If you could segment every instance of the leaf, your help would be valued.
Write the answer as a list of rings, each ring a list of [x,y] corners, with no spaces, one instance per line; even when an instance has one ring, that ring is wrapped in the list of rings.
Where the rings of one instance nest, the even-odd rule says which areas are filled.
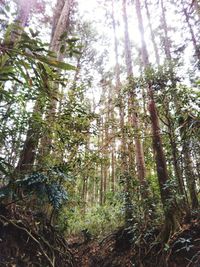
[[[30,28],[29,30],[31,34],[31,35],[33,38],[37,36],[38,36],[39,32],[40,31],[35,31],[35,32]]]
[[[8,175],[9,173],[9,168],[13,167],[8,163],[1,157],[0,158],[0,170],[3,174]]]
[[[60,49],[60,52],[63,53],[65,52],[65,45],[62,45]]]
[[[73,38],[71,38],[67,39],[67,42],[70,43],[76,42],[80,39],[76,37]]]
[[[7,66],[3,67],[0,71],[0,74],[5,73],[3,74],[8,73],[12,73],[13,71],[13,67],[11,66]]]
[[[74,66],[70,65],[70,64],[55,60],[51,60],[47,59],[47,60],[45,59],[44,61],[44,57],[42,60],[40,57],[40,60],[48,64],[57,68],[59,68],[65,70],[76,70],[76,68]]]
[[[0,79],[1,81],[5,81],[9,80],[9,75],[7,74],[0,74]]]
[[[43,56],[36,54],[34,54],[35,58],[42,62],[52,66],[58,68],[65,70],[76,70],[76,67],[75,67],[70,64],[56,60],[53,60]],[[30,55],[29,55],[29,56],[33,57]]]
[[[51,204],[55,209],[59,209],[62,205],[64,202],[68,200],[68,196],[67,193],[63,187],[58,184],[54,182],[46,187],[47,191],[47,196],[48,194],[49,201]]]
[[[8,175],[8,172],[7,171],[1,162],[0,163],[0,170],[3,174]]]
[[[62,40],[67,37],[68,33],[65,31],[62,35],[61,33],[60,40]]]
[[[78,50],[73,50],[73,53],[80,55],[83,53]]]

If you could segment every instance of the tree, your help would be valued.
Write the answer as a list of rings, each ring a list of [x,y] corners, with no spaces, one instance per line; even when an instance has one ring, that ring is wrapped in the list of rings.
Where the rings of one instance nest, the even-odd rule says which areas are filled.
[[[184,2],[182,1],[183,10],[183,14],[184,14],[187,25],[189,29],[190,35],[191,33],[191,38],[193,45],[195,53],[196,58],[197,56],[198,64],[199,69],[200,67],[200,51],[198,43],[196,39],[195,34],[192,27],[190,20],[190,17],[188,13],[186,8],[184,6]],[[198,2],[197,4],[195,0],[195,2],[198,6]]]
[[[153,44],[155,54],[156,60],[157,65],[160,65],[160,59],[159,55],[158,48],[155,37],[155,35],[154,31],[152,27],[151,16],[148,5],[148,1],[146,0],[145,1],[145,5],[147,16],[149,26],[151,35],[151,39]]]
[[[125,125],[125,100],[123,99],[123,95],[122,84],[120,78],[120,74],[119,55],[118,40],[116,34],[116,25],[115,14],[114,3],[112,0],[112,15],[111,13],[112,21],[112,25],[114,38],[115,58],[115,68],[114,72],[115,76],[115,94],[117,94],[118,98],[116,99],[120,102],[118,103],[119,109],[119,117],[120,122],[119,122],[121,134],[121,138],[120,155],[121,156],[120,167],[121,178],[124,179],[129,176],[128,171],[128,160],[127,143],[127,139]],[[126,205],[127,205],[127,209],[129,210],[130,203],[129,194],[130,194],[129,189],[130,181],[126,180],[125,190],[125,194],[127,194]],[[126,214],[126,221],[128,221],[132,215],[130,214]],[[126,212],[129,213],[128,211]]]
[[[171,57],[171,47],[170,40],[168,36],[168,31],[166,17],[166,11],[165,9],[163,0],[161,0],[161,7],[162,17],[162,21],[163,25],[162,25],[164,32],[164,49],[166,57],[166,58],[169,62],[172,58]]]
[[[177,221],[176,212],[176,208],[172,202],[173,197],[168,186],[169,179],[166,161],[163,149],[162,140],[160,134],[160,130],[159,119],[155,102],[154,97],[154,92],[152,86],[152,82],[150,79],[147,83],[147,92],[149,97],[148,104],[148,108],[151,120],[152,133],[152,137],[155,159],[156,163],[158,180],[160,189],[161,198],[164,210],[165,216],[165,224],[163,232],[163,239],[165,242],[169,238],[171,231],[174,231],[177,224],[176,219]],[[136,10],[138,21],[138,26],[140,30],[142,48],[141,49],[141,53],[143,61],[144,68],[148,71],[149,66],[150,66],[146,44],[144,37],[144,31],[143,20],[141,11],[141,7],[140,0],[136,0],[135,4],[136,6]],[[168,43],[166,39],[166,44],[167,54],[170,60],[171,58]]]
[[[147,192],[145,188],[146,188],[146,174],[144,158],[144,153],[140,135],[140,128],[138,111],[139,111],[138,105],[136,101],[135,94],[134,81],[132,65],[132,59],[130,47],[130,42],[129,38],[128,25],[126,10],[126,0],[123,0],[123,8],[124,30],[124,36],[125,52],[125,56],[127,72],[127,76],[129,83],[129,109],[131,121],[130,122],[134,130],[135,156],[136,154],[136,164],[138,179],[140,181],[141,187],[141,193],[145,196]]]
[[[70,24],[70,12],[72,7],[73,1],[74,0],[69,0],[63,1],[65,0],[61,1],[57,1],[57,2],[54,13],[51,37],[50,45],[49,46],[51,51],[54,53],[57,60],[62,61],[65,55],[63,51],[62,53],[63,45],[62,40],[65,35],[67,36]],[[41,147],[40,151],[42,152],[41,159],[45,159],[51,153],[52,149],[53,135],[52,136],[53,131],[55,119],[57,103],[57,99],[59,98],[58,92],[59,92],[58,84],[53,82],[51,90],[51,96],[50,100],[46,114],[46,120],[48,125],[51,125],[52,129],[50,129],[51,132],[48,137],[48,135],[44,136],[41,140]],[[65,45],[64,48],[65,50]]]
[[[61,46],[62,44],[60,39],[65,32],[69,26],[69,14],[71,5],[71,1],[58,1],[55,8],[53,22],[52,30],[51,39],[49,47],[56,56],[56,60],[62,60],[63,56],[61,52]],[[36,153],[39,143],[39,131],[34,129],[35,128],[32,122],[37,114],[42,118],[43,110],[38,108],[40,107],[40,95],[35,103],[35,105],[32,119],[30,119],[30,123],[23,149],[16,169],[18,170],[31,170],[36,157]],[[51,96],[49,100],[47,115],[47,125],[54,127],[53,126],[55,117],[57,102],[58,86],[57,82],[45,83],[46,89]],[[48,134],[41,139],[41,147],[40,152],[42,152],[41,158],[45,158],[49,154],[51,150],[52,138]],[[47,76],[42,78],[46,80],[49,81]],[[51,60],[55,60],[54,56]],[[45,70],[43,72],[47,74]]]

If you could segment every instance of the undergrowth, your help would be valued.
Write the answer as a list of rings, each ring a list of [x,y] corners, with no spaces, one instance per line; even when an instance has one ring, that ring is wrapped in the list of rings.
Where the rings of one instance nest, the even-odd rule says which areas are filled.
[[[60,216],[59,223],[60,227],[65,231],[66,235],[74,234],[78,234],[82,231],[87,229],[93,236],[100,236],[110,232],[114,230],[118,227],[124,225],[124,211],[122,202],[116,200],[111,203],[107,201],[104,205],[100,206],[99,204],[94,205],[96,206],[88,207],[85,210],[83,207],[67,208],[62,212]]]

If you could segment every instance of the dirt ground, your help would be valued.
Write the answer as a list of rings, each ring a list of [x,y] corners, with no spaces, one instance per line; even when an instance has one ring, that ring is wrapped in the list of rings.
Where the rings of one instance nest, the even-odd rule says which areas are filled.
[[[34,214],[31,210],[15,207],[9,208],[0,205],[0,267],[65,267],[163,267],[200,267],[200,217],[198,213],[184,222],[180,230],[172,236],[168,244],[162,245],[158,240],[160,228],[144,229],[137,235],[128,229],[120,228],[106,236],[98,239],[94,237],[85,229],[80,235],[75,236],[71,236],[66,239],[39,214]]]

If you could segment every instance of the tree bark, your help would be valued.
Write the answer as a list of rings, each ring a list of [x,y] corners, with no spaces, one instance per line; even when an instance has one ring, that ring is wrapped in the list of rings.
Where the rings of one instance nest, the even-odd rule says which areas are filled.
[[[50,50],[54,52],[57,60],[62,61],[64,57],[64,53],[63,55],[60,50],[61,48],[61,41],[60,39],[63,33],[67,32],[69,28],[69,21],[70,13],[72,6],[73,0],[58,0],[56,5],[54,14],[53,19],[53,24],[50,45]],[[46,160],[49,156],[51,154],[53,141],[53,136],[57,106],[57,102],[59,90],[57,83],[52,83],[52,89],[51,91],[52,93],[48,109],[46,113],[46,119],[47,123],[50,127],[51,133],[48,137],[48,135],[44,136],[41,140],[41,148],[42,154],[39,156],[45,165]]]
[[[100,179],[100,205],[103,205],[104,203],[104,166],[103,162],[104,154],[102,150],[100,154],[101,160],[101,171],[100,176],[101,174]],[[104,140],[104,139],[103,122],[104,124],[103,119],[102,117],[100,124],[101,128],[102,128],[102,132],[100,136],[99,137],[99,143],[103,144],[102,145],[103,148]]]
[[[60,38],[62,34],[68,29],[69,25],[69,15],[71,4],[73,0],[58,0],[55,8],[53,20],[52,35],[51,37],[50,48],[55,53],[58,60],[61,60],[63,55],[60,52]],[[30,171],[35,159],[35,153],[37,149],[39,142],[39,136],[37,132],[33,128],[32,122],[35,114],[33,111],[33,117],[30,122],[26,138],[20,158],[16,169],[21,170],[25,168],[21,166],[27,166]],[[52,94],[49,105],[49,108],[46,115],[47,125],[49,125],[49,129],[51,129],[51,126],[54,124],[56,111],[57,101],[58,88],[57,84],[53,83],[51,90]],[[52,145],[52,137],[48,136],[42,136],[40,144],[40,153],[41,151],[40,159],[45,159],[50,153]],[[39,105],[39,97],[35,104],[34,110],[36,112]]]
[[[127,143],[125,129],[125,105],[124,100],[122,94],[122,87],[120,79],[119,57],[118,46],[118,41],[116,33],[116,25],[114,8],[114,4],[113,0],[112,1],[112,23],[114,36],[115,56],[115,90],[118,97],[119,104],[118,102],[119,110],[120,121],[121,141],[121,146],[120,150],[121,158],[121,173],[123,177],[124,175],[128,168],[127,149]]]
[[[114,1],[112,0],[112,23],[114,36],[115,56],[115,89],[118,101],[119,110],[120,122],[119,121],[120,127],[121,140],[120,153],[120,176],[121,182],[122,180],[124,184],[125,204],[125,222],[128,226],[132,217],[131,195],[130,192],[131,187],[129,173],[128,153],[127,149],[127,141],[128,143],[125,124],[125,102],[123,96],[122,87],[120,77],[119,58],[118,45],[118,41],[116,33],[116,25],[115,16],[114,5]]]
[[[41,127],[41,126],[37,124],[41,122],[36,122],[34,117],[37,115],[37,117],[39,117],[42,121],[42,110],[41,106],[37,100],[36,103],[34,107],[33,114],[29,121],[29,127],[26,136],[26,140],[25,140],[21,154],[16,168],[16,171],[28,171],[32,170],[33,164],[35,160],[36,156],[37,149],[40,135]]]
[[[181,204],[182,208],[186,208],[188,204],[187,195],[183,179],[183,172],[180,165],[180,154],[178,150],[176,137],[175,135],[175,131],[173,123],[173,120],[170,113],[169,104],[167,103],[164,108],[165,110],[165,116],[167,120],[167,124],[169,140],[170,142],[172,154],[173,164],[174,171],[178,186],[178,191],[181,197],[182,195],[183,199],[181,202]]]
[[[190,149],[190,142],[186,140],[184,140],[183,143],[184,165],[185,169],[185,173],[187,184],[188,189],[190,197],[192,209],[197,209],[199,205],[198,199],[196,186],[195,179],[195,174],[193,170],[193,168],[191,156],[189,149]]]
[[[31,9],[33,8],[36,2],[36,0],[25,1],[23,0],[19,0],[17,1],[18,9],[18,15],[16,19],[20,24],[20,26],[24,28],[26,25],[27,24]]]
[[[167,60],[171,60],[172,59],[171,56],[171,47],[168,35],[168,31],[166,18],[165,11],[166,13],[163,0],[159,1],[161,2],[161,6],[162,18],[164,34],[164,48]]]
[[[193,45],[195,53],[196,58],[197,56],[198,62],[198,67],[200,70],[200,52],[199,45],[196,39],[195,34],[193,30],[192,25],[191,26],[189,15],[186,9],[187,8],[183,8],[183,11],[187,25],[189,29],[191,36],[191,38]],[[183,2],[182,3],[183,5]]]
[[[200,20],[200,8],[198,0],[193,0],[192,2],[192,6],[193,5],[196,12]]]
[[[148,5],[148,1],[146,0],[145,1],[145,5],[147,17],[150,31],[151,35],[151,39],[153,44],[155,56],[156,57],[156,61],[157,65],[160,65],[160,59],[158,51],[158,47],[156,41],[154,31],[152,27],[151,17]]]
[[[157,173],[162,203],[163,205],[165,217],[165,225],[163,231],[163,241],[167,241],[170,235],[171,231],[174,231],[176,226],[176,208],[172,202],[172,194],[170,189],[167,185],[169,180],[167,166],[165,156],[163,151],[163,147],[160,132],[159,119],[155,102],[154,98],[154,94],[151,82],[150,80],[147,87],[147,91],[149,98],[148,108],[151,120],[152,133],[152,137],[154,153],[156,164]],[[150,66],[146,44],[144,37],[144,31],[143,20],[141,10],[140,0],[135,0],[136,7],[136,11],[138,19],[138,26],[140,31],[142,46],[141,52],[143,63],[145,69]]]
[[[146,182],[146,177],[145,179],[146,172],[145,168],[144,155],[143,148],[140,136],[140,129],[139,118],[137,113],[138,109],[138,106],[135,99],[135,94],[134,90],[132,83],[133,75],[132,60],[130,42],[129,34],[128,29],[128,25],[126,7],[126,0],[123,0],[123,10],[124,28],[125,50],[125,56],[127,72],[128,80],[129,78],[130,90],[129,97],[130,101],[131,119],[132,126],[135,130],[134,135],[135,148],[136,158],[136,164],[138,179],[140,182],[142,186],[144,186]]]

